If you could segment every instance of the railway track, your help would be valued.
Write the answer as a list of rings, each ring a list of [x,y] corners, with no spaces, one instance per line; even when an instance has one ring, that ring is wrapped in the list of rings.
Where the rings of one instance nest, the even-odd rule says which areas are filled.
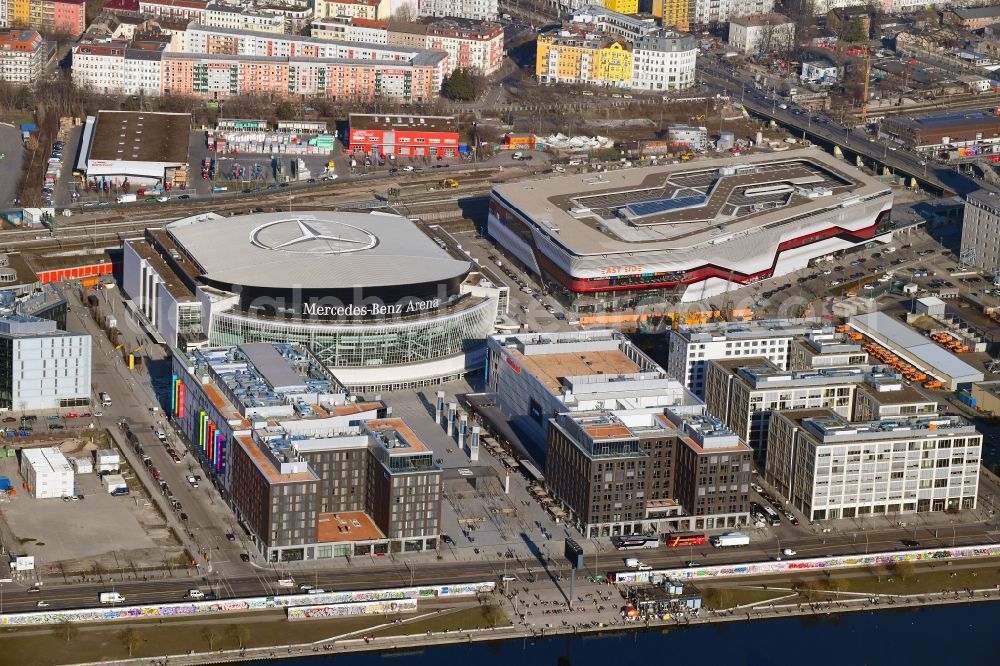
[[[346,188],[333,184],[305,190],[282,190],[213,201],[190,200],[182,204],[154,204],[146,208],[115,208],[113,215],[74,222],[60,220],[54,231],[47,233],[43,230],[11,230],[0,232],[0,252],[18,251],[66,254],[87,249],[92,250],[119,246],[122,240],[142,233],[146,228],[159,226],[180,218],[211,212],[223,215],[231,215],[261,209],[265,211],[302,210],[317,208],[360,208],[378,201],[385,201],[385,195],[377,192],[375,185],[385,192],[390,187],[398,187],[400,191],[396,201],[407,214],[417,214],[427,208],[439,210],[450,205],[457,207],[460,199],[486,197],[493,177],[498,173],[495,169],[481,169],[474,173],[451,174],[459,180],[459,188],[437,189],[438,178],[421,177],[398,181],[353,182]],[[367,199],[359,200],[359,195],[370,195]]]

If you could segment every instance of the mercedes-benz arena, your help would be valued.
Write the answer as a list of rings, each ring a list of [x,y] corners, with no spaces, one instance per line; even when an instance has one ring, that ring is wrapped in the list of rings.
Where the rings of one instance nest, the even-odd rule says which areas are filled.
[[[203,345],[236,345],[248,342],[303,342],[350,389],[357,392],[392,390],[446,381],[484,367],[486,336],[492,333],[500,304],[506,302],[506,287],[497,287],[459,248],[405,218],[389,213],[306,212],[256,214],[226,218],[210,214],[179,220],[124,243],[124,288],[134,314],[168,344],[186,349]]]
[[[786,274],[807,266],[811,260],[873,240],[889,240],[892,190],[852,166],[815,148],[784,152],[578,175],[495,185],[490,199],[488,234],[533,271],[562,285],[573,297],[577,310],[611,310],[674,297],[690,303],[725,292],[730,281],[734,287]]]

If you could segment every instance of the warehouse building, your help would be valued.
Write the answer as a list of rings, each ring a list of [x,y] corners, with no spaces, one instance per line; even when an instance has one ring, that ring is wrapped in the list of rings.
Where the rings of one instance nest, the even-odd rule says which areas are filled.
[[[849,325],[891,351],[905,361],[940,380],[950,390],[955,391],[966,387],[975,382],[983,381],[984,373],[962,360],[956,355],[937,344],[910,327],[898,321],[892,316],[882,312],[873,312],[849,318]]]
[[[187,185],[188,150],[192,116],[184,113],[134,112],[99,110],[97,116],[88,116],[83,129],[80,152],[76,170],[84,174],[91,186],[107,182],[120,188],[127,183],[136,188],[186,189]]]
[[[454,158],[459,155],[459,136],[455,116],[429,116],[370,114],[350,114],[347,139],[348,151],[353,154],[362,154],[383,157],[392,156]]]
[[[37,499],[45,499],[66,497],[75,495],[74,474],[73,469],[64,455],[55,447],[35,449],[22,448],[20,471],[30,494]]]

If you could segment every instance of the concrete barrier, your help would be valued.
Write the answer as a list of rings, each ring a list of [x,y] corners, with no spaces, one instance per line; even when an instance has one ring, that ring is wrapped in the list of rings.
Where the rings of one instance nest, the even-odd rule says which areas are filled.
[[[470,596],[493,591],[497,583],[489,581],[444,585],[333,592],[318,594],[296,594],[174,603],[42,611],[22,613],[9,613],[0,615],[0,626],[29,626],[75,622],[104,622],[215,615],[300,607],[315,607],[331,605],[395,602],[433,598]]]
[[[618,583],[659,583],[669,579],[680,580],[769,575],[806,572],[830,569],[848,569],[875,566],[883,566],[899,562],[919,562],[1000,557],[1000,544],[983,544],[958,547],[885,552],[860,555],[854,554],[826,557],[704,566],[646,571],[633,570],[609,573],[609,580]]]

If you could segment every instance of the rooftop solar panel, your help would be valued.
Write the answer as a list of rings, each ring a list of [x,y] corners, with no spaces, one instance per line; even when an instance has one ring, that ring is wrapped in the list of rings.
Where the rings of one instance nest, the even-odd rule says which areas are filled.
[[[704,205],[708,200],[707,196],[700,195],[696,196],[679,197],[672,199],[663,199],[629,204],[624,207],[627,211],[630,217],[644,217],[652,215],[664,213],[670,211]]]

